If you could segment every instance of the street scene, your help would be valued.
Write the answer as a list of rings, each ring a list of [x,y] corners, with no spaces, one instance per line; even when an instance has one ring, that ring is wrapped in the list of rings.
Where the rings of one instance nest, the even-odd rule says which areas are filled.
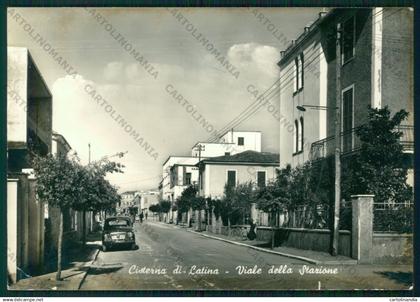
[[[16,8],[8,7],[7,88],[7,277],[8,290],[90,291],[195,290],[413,290],[414,162],[413,9],[409,7],[343,8],[118,8]]]

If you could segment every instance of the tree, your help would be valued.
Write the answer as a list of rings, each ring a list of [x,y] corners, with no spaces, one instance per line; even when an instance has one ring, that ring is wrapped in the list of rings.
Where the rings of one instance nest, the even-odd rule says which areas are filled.
[[[244,224],[245,216],[249,215],[250,211],[251,203],[256,202],[256,195],[255,184],[252,182],[247,182],[245,183],[241,183],[234,187],[226,184],[224,190],[224,196],[222,202],[222,211],[224,218],[227,223],[229,228],[233,224],[240,222]]]
[[[155,217],[156,213],[160,213],[161,209],[160,210],[160,205],[158,204],[154,204],[150,206],[149,205],[149,209],[154,215]]]
[[[184,213],[189,211],[195,198],[197,194],[197,189],[193,186],[189,186],[182,192],[180,197],[178,198],[176,202],[177,202],[178,213],[179,217]]]
[[[407,159],[403,151],[403,147],[400,141],[403,132],[397,130],[403,121],[409,116],[405,110],[401,110],[392,116],[388,107],[378,109],[369,108],[368,115],[368,122],[357,129],[356,134],[359,138],[361,142],[361,149],[348,164],[347,168],[343,176],[343,197],[349,199],[352,194],[374,194],[376,203],[404,203],[412,200],[413,196],[412,187],[407,184]]]
[[[72,208],[79,211],[82,211],[83,215],[83,229],[82,240],[84,245],[86,242],[86,232],[85,215],[86,211],[97,211],[110,208],[121,200],[116,188],[111,185],[104,177],[109,173],[123,173],[122,169],[124,166],[118,163],[110,161],[107,159],[97,161],[93,162],[79,170],[78,175],[78,179],[80,191],[80,195],[78,199],[74,201]]]
[[[198,223],[198,231],[201,231],[202,217],[201,212],[206,206],[206,201],[204,197],[198,196],[196,197],[191,199],[191,206],[192,210],[197,211],[198,211],[198,215],[197,219]]]
[[[63,212],[71,207],[75,201],[83,194],[81,186],[80,188],[79,176],[83,168],[79,163],[64,156],[55,157],[51,155],[47,155],[46,157],[35,157],[33,163],[34,170],[37,177],[36,188],[36,192],[39,198],[44,201],[49,205],[58,207],[60,210],[60,219],[58,240],[57,263],[57,269],[56,280],[61,280],[61,263],[62,249],[63,227]]]
[[[61,280],[61,266],[62,250],[63,228],[63,212],[71,208],[76,210],[95,209],[107,209],[120,200],[116,190],[104,177],[109,172],[121,171],[122,165],[107,161],[93,164],[87,167],[82,166],[76,159],[70,159],[65,156],[58,156],[48,155],[44,157],[36,156],[33,161],[34,172],[37,177],[36,188],[36,192],[39,198],[52,206],[58,207],[60,211],[60,219],[57,256],[57,269],[56,280]]]

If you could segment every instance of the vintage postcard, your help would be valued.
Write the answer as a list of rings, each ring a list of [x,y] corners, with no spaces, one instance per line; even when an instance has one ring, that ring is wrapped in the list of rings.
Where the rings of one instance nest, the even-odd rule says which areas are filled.
[[[192,290],[413,290],[414,129],[413,28],[414,9],[409,7],[336,8],[332,7],[282,8],[243,7],[233,8],[109,8],[89,7],[35,8],[7,7],[7,281],[9,290],[93,291]]]

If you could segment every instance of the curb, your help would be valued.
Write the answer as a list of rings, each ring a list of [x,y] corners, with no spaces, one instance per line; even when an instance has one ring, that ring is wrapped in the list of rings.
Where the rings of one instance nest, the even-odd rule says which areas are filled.
[[[78,286],[77,290],[80,290],[81,287],[86,278],[87,274],[88,274],[90,269],[91,269],[91,265],[95,262],[99,254],[100,250],[101,249],[97,249],[94,256],[92,260],[85,262],[82,267],[86,267],[87,266],[88,268],[84,274]]]
[[[236,245],[241,246],[242,246],[260,251],[272,254],[274,254],[287,257],[289,258],[296,259],[308,262],[312,264],[318,264],[322,263],[322,261],[318,261],[313,259],[295,255],[279,252],[266,249],[234,241],[233,241],[218,237],[205,234],[201,234],[194,231],[188,230],[186,231],[197,234],[202,236],[205,237],[222,241]]]
[[[357,260],[342,261],[338,260],[334,261],[322,261],[309,258],[303,256],[299,256],[282,252],[275,251],[267,249],[246,244],[235,241],[222,238],[197,232],[196,231],[174,225],[172,225],[173,228],[182,229],[186,231],[212,239],[226,242],[232,244],[245,247],[263,252],[282,256],[294,259],[302,260],[311,264],[320,265],[322,264],[327,265],[353,265],[357,264]]]

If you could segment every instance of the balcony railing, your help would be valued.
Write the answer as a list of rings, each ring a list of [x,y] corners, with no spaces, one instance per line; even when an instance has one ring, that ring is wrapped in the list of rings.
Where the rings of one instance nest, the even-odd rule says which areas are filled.
[[[335,136],[331,136],[324,139],[315,142],[311,144],[311,148],[309,156],[310,160],[314,161],[334,155],[335,145]],[[347,155],[353,153],[359,150],[361,146],[360,140],[355,132],[359,128],[354,128],[350,130],[341,133],[341,155]],[[403,146],[405,152],[414,152],[414,126],[404,125],[400,125],[396,130],[402,132],[402,135],[400,139],[400,142]]]

